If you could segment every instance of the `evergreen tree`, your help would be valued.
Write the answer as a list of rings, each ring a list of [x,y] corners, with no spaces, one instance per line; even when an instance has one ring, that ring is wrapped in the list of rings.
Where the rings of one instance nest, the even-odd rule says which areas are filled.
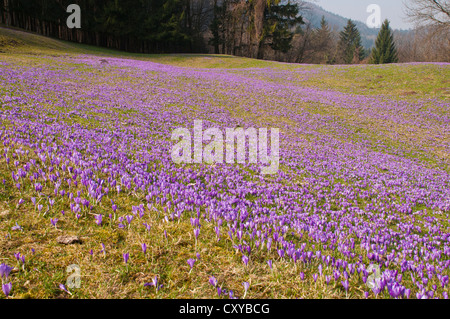
[[[264,59],[265,45],[269,45],[272,50],[285,53],[291,49],[291,44],[294,33],[292,30],[295,26],[304,24],[303,18],[299,14],[298,4],[284,3],[286,4],[272,2],[265,10],[264,15],[264,21],[263,30],[260,43],[259,42],[258,59]]]
[[[355,24],[349,19],[347,25],[340,33],[340,38],[338,46],[341,62],[346,64],[357,63],[364,59],[365,53],[364,49],[361,44],[361,37],[359,32]]]
[[[398,62],[397,53],[392,33],[389,26],[389,21],[385,20],[378,34],[377,39],[375,43],[375,47],[373,48],[371,57],[369,63],[376,64],[390,63],[394,63]]]
[[[331,51],[333,44],[333,39],[332,35],[331,30],[324,16],[322,16],[321,23],[321,27],[316,29],[313,35],[313,47],[315,52],[313,62],[316,63],[332,63],[333,59]]]

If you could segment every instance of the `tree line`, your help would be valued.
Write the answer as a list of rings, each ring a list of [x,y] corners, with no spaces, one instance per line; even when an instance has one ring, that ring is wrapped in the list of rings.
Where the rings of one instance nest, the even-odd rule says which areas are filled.
[[[373,49],[369,50],[361,45],[361,36],[355,24],[350,19],[342,31],[330,27],[323,16],[320,27],[315,28],[301,15],[306,9],[305,2],[284,0],[32,0],[0,0],[0,23],[60,39],[138,53],[207,53],[228,54],[247,57],[301,63],[343,64],[360,63],[385,63],[433,57],[438,60],[448,60],[448,47],[440,45],[428,46],[441,54],[423,54],[407,52],[410,46],[417,38],[393,34],[388,21],[384,22]],[[66,7],[73,3],[78,4],[81,9],[81,28],[69,29],[66,24],[66,20],[70,13],[66,13]],[[429,30],[432,26],[422,26],[420,30]],[[397,38],[400,39],[400,48],[396,47]],[[438,26],[442,33],[442,20]]]

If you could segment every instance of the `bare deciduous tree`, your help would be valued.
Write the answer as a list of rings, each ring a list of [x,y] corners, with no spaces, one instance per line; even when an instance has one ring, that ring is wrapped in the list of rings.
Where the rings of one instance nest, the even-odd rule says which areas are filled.
[[[450,27],[450,1],[446,0],[409,0],[404,2],[406,9],[406,13],[411,22],[415,22],[418,26],[431,25],[439,26],[440,28],[449,29]]]

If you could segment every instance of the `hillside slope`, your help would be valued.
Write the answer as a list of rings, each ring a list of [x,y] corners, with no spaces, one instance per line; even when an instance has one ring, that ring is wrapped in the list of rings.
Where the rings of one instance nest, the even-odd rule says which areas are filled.
[[[307,298],[396,299],[448,297],[450,261],[450,128],[449,63],[427,63],[380,65],[297,65],[209,55],[135,56],[69,44],[3,30],[5,50],[0,56],[0,250],[4,298],[166,298],[219,299],[244,298]],[[257,130],[259,147],[249,139],[249,155],[255,148],[260,162],[224,161],[224,138],[229,130],[240,128]],[[263,175],[261,158],[268,158],[275,171]],[[191,145],[199,144],[202,161],[192,160]],[[213,133],[200,144],[191,137]],[[164,313],[176,317],[178,310],[173,306]],[[214,155],[214,163],[209,162],[206,154]],[[198,124],[202,132],[192,133]]]

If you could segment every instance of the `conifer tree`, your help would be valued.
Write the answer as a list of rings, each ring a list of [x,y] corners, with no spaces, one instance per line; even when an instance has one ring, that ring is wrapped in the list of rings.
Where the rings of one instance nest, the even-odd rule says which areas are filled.
[[[397,53],[392,33],[389,26],[389,21],[385,20],[379,32],[375,43],[375,47],[373,48],[371,57],[369,63],[373,64],[394,63],[398,62]]]
[[[365,51],[361,44],[361,37],[359,32],[355,24],[349,19],[347,25],[340,33],[340,38],[338,46],[339,54],[342,62],[346,64],[356,63],[364,59]]]
[[[323,15],[321,21],[321,26],[314,31],[313,38],[313,47],[315,52],[313,61],[316,63],[332,63],[333,59],[331,51],[333,44],[333,39],[332,35],[331,30]]]

